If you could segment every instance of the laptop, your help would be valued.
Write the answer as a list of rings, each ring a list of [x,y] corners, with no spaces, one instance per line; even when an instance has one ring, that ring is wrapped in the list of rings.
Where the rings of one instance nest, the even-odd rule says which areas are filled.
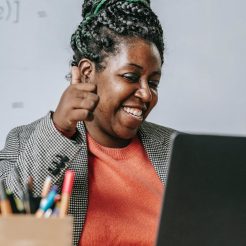
[[[181,133],[174,137],[167,182],[160,219],[159,230],[156,239],[156,246],[246,246],[246,137],[232,136],[198,135]]]

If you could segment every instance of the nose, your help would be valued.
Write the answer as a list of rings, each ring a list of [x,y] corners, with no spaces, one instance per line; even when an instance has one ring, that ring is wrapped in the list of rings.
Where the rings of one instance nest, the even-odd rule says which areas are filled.
[[[145,84],[141,84],[139,88],[136,90],[135,95],[135,96],[139,98],[144,102],[150,102],[152,99],[152,93],[149,87],[148,83],[143,83]]]

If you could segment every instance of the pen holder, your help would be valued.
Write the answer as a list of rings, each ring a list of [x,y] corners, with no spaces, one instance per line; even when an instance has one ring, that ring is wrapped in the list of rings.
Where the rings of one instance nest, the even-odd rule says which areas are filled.
[[[13,215],[6,217],[0,217],[0,245],[17,246],[52,246],[56,245],[63,246],[72,246],[72,216],[67,216],[64,218],[58,218],[54,217],[48,218],[37,218],[33,216],[29,215]]]

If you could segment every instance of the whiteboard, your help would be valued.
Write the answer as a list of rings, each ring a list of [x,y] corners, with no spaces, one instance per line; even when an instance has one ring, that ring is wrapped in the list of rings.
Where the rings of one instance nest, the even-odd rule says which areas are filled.
[[[152,6],[160,18],[164,28],[166,46],[165,60],[159,93],[159,100],[158,105],[149,116],[148,120],[183,131],[205,133],[246,135],[246,115],[245,111],[246,101],[245,93],[246,89],[245,79],[246,75],[245,63],[246,57],[246,16],[244,12],[246,8],[246,2],[242,0],[231,1],[227,0],[152,0]],[[81,10],[82,0],[0,0],[0,111],[1,115],[0,126],[0,150],[4,145],[6,136],[10,129],[16,126],[29,123],[47,114],[49,110],[54,110],[64,89],[69,85],[64,76],[69,72],[69,62],[72,56],[70,45],[70,39],[71,35],[81,20]]]
[[[0,94],[1,101],[0,106],[1,117],[0,126],[0,146],[3,146],[6,136],[10,129],[18,125],[26,124],[47,114],[50,110],[54,110],[64,89],[69,85],[64,76],[69,72],[69,62],[72,56],[72,52],[70,48],[70,39],[71,35],[81,20],[81,1],[75,0],[71,1],[67,0],[59,1],[61,0],[0,0],[0,68],[0,83],[1,87]]]

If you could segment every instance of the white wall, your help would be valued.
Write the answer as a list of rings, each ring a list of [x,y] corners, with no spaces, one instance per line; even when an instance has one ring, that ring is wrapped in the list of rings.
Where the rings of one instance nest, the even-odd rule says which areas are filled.
[[[167,47],[166,52],[166,64],[164,67],[164,75],[162,79],[162,83],[159,106],[152,118],[153,120],[173,127],[182,130],[189,131],[227,134],[246,135],[246,99],[245,95],[246,89],[246,71],[245,67],[246,61],[246,17],[245,13],[246,5],[246,1],[240,0],[233,1],[229,0],[162,0],[162,1],[152,1],[158,12],[165,29]],[[157,7],[162,2],[162,9]]]
[[[165,62],[159,94],[159,103],[150,116],[149,120],[184,131],[195,132],[241,135],[246,135],[246,116],[245,112],[246,98],[244,94],[246,90],[246,71],[245,67],[246,53],[245,45],[246,41],[246,16],[244,12],[246,8],[246,2],[242,0],[152,0],[152,6],[159,16],[164,28],[166,45]],[[68,84],[64,77],[69,70],[69,61],[72,55],[69,43],[72,32],[80,22],[81,0],[0,0],[0,145],[0,149],[3,147],[7,133],[15,126],[28,123],[43,116],[51,109],[55,109],[61,94]]]

